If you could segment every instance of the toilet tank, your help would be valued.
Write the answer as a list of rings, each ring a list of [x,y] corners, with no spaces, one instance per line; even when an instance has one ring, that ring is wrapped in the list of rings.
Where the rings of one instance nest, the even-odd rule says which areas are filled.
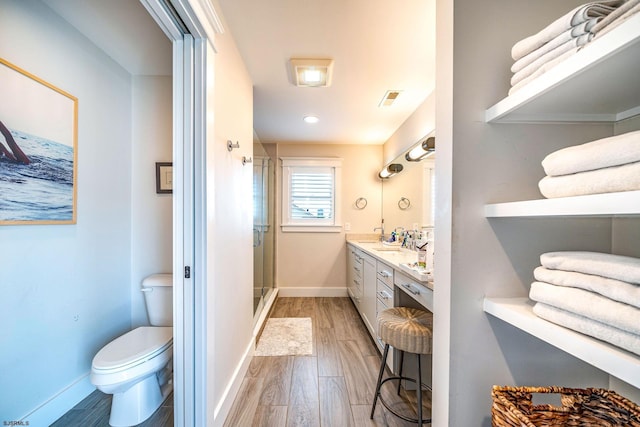
[[[143,279],[142,284],[142,290],[144,294],[147,312],[151,326],[173,326],[173,275],[170,273],[160,273],[151,275]]]

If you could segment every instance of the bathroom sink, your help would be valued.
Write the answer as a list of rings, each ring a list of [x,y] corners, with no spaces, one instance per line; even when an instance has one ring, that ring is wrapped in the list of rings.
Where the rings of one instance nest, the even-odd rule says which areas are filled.
[[[398,247],[377,247],[372,249],[376,251],[387,252],[399,252],[402,250]]]

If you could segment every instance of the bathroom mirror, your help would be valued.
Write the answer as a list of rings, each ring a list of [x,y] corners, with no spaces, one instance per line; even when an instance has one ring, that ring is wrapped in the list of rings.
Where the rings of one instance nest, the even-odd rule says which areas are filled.
[[[407,149],[389,163],[400,164],[404,167],[401,172],[387,179],[382,179],[382,214],[385,226],[385,234],[390,234],[395,228],[402,227],[407,230],[420,229],[433,226],[434,196],[433,190],[435,181],[435,153],[420,161],[408,161],[405,157]],[[434,135],[428,135],[410,148],[418,145],[428,137]]]

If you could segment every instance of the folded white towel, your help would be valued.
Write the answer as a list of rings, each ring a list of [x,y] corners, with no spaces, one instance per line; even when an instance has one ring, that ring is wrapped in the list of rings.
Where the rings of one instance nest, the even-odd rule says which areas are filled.
[[[533,312],[539,317],[567,328],[601,340],[631,352],[640,356],[640,336],[605,324],[543,303],[536,303],[533,308]]]
[[[542,195],[547,198],[553,198],[606,193],[640,190],[640,161],[619,166],[610,167],[567,175],[555,176],[547,176],[540,180],[538,185]]]
[[[557,270],[570,271],[599,276],[636,284],[640,284],[640,258],[604,253],[585,251],[558,251],[554,252],[543,253],[540,257],[540,261],[543,267],[550,269]]]
[[[509,95],[511,95],[538,77],[551,69],[560,63],[564,61],[569,57],[577,53],[580,48],[573,48],[556,58],[548,62],[543,65],[531,75],[518,83],[511,88],[508,92]]]
[[[626,282],[595,275],[581,273],[561,270],[552,270],[541,266],[534,269],[534,276],[537,281],[544,282],[558,286],[564,286],[578,288],[597,293],[613,300],[631,305],[640,308],[640,285],[633,284]]]
[[[516,73],[535,61],[547,53],[575,38],[579,38],[587,34],[592,34],[590,31],[595,25],[603,19],[602,17],[597,17],[576,26],[562,33],[555,38],[534,51],[514,62],[511,68],[512,73]],[[590,37],[583,37],[581,42],[576,45],[580,46],[584,44],[592,38]]]
[[[640,0],[626,0],[625,2],[613,11],[590,29],[593,34],[597,34],[614,22],[620,20],[619,23],[627,19],[627,18],[640,11]]]
[[[553,22],[537,33],[526,38],[514,44],[511,54],[513,59],[517,60],[539,48],[559,35],[572,27],[582,23],[592,18],[606,16],[625,1],[623,0],[612,0],[610,1],[597,1],[584,4],[573,9]]]
[[[617,302],[592,292],[576,288],[557,286],[542,282],[533,282],[531,286],[529,296],[533,301],[540,302],[583,316],[634,334],[640,335],[640,309],[623,303]]]
[[[578,145],[572,146],[552,152],[543,159],[542,165],[546,174],[552,176],[564,175],[598,169],[640,161],[640,131],[634,131],[614,136],[608,137]]]
[[[510,82],[512,86],[518,83],[531,75],[546,63],[547,63],[559,57],[568,51],[583,46],[588,43],[593,36],[591,33],[586,33],[576,38],[573,38],[561,45],[551,50],[540,57],[517,72],[513,75]]]

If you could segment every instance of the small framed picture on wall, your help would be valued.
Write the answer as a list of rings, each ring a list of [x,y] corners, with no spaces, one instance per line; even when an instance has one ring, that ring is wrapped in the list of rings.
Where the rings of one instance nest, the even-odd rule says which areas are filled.
[[[172,192],[173,173],[172,172],[172,162],[156,162],[156,193],[161,194],[171,194]]]

